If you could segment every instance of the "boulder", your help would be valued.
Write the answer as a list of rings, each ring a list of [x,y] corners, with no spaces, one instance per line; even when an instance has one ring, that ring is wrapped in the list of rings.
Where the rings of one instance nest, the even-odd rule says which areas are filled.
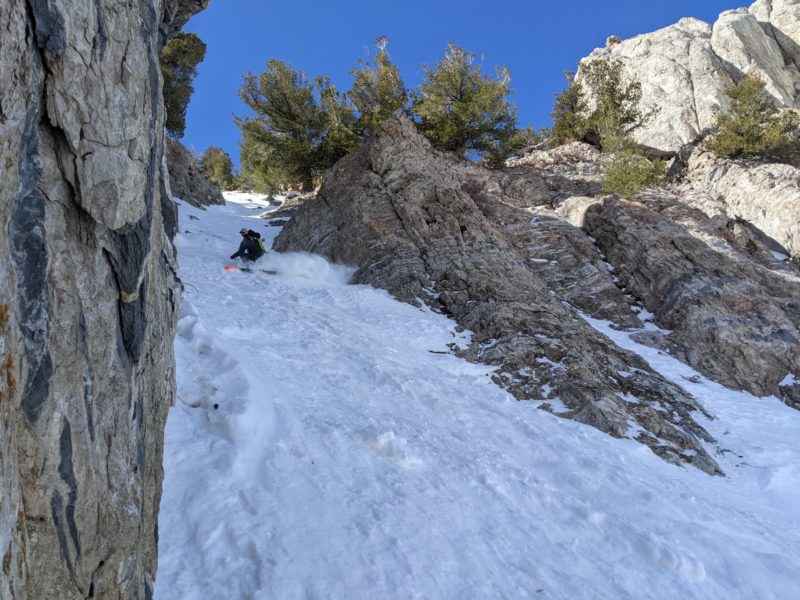
[[[158,55],[163,42],[206,4],[206,0],[143,0],[131,3],[79,0],[9,1],[0,2],[0,108],[0,366],[0,597],[22,599],[151,598],[156,565],[158,507],[161,493],[163,428],[175,392],[173,340],[180,293],[172,238],[176,229],[176,208],[167,193],[163,155],[164,116]]]

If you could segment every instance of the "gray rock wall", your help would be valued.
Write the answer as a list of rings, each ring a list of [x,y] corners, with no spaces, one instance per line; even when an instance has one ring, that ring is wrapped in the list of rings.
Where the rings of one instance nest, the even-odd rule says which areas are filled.
[[[781,107],[800,107],[800,0],[757,0],[750,8],[725,11],[713,25],[688,17],[674,25],[620,42],[615,40],[604,48],[595,50],[585,60],[621,60],[628,76],[642,82],[642,107],[658,110],[652,119],[634,132],[635,139],[643,145],[672,154],[714,124],[719,114],[728,108],[729,102],[723,91],[746,74],[756,74],[765,81],[767,90]]]
[[[163,161],[163,113],[158,55],[162,43],[206,3],[202,0],[138,0],[124,4],[107,0],[3,1],[0,10],[0,380],[0,599],[149,598],[156,568],[157,517],[162,475],[163,425],[175,392],[172,341],[179,295],[174,253],[175,208],[165,193]]]

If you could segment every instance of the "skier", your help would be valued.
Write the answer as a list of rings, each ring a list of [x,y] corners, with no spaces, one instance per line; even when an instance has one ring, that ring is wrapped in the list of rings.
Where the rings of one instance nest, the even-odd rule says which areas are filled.
[[[254,262],[265,253],[265,249],[263,241],[259,233],[243,227],[240,231],[243,239],[237,252],[230,256],[232,260],[241,257],[244,262]]]

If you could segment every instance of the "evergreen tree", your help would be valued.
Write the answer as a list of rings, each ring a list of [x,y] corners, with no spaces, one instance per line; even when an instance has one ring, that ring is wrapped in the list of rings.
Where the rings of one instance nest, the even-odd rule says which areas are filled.
[[[588,124],[587,120],[588,108],[583,88],[580,82],[576,81],[573,72],[566,72],[565,76],[568,83],[567,89],[556,95],[554,107],[551,114],[553,125],[550,137],[550,143],[557,145],[572,141],[583,141],[588,133]]]
[[[359,68],[351,71],[354,81],[353,85],[347,96],[358,114],[358,119],[355,125],[355,129],[359,136],[363,137],[377,131],[388,119],[404,110],[408,102],[408,94],[396,65],[392,63],[387,51],[388,39],[383,35],[374,42],[378,51],[373,64],[368,61],[359,60]]]
[[[186,124],[186,113],[189,101],[194,90],[193,81],[197,74],[197,66],[204,58],[206,50],[206,45],[198,36],[192,33],[179,33],[165,45],[161,53],[160,60],[161,69],[164,82],[163,93],[166,112],[166,121],[165,126],[168,134],[172,137],[178,139],[184,136]]]
[[[509,70],[504,67],[496,68],[496,78],[483,75],[481,65],[474,65],[474,55],[450,42],[445,58],[433,68],[423,65],[424,79],[414,97],[412,112],[416,118],[420,129],[436,147],[465,156],[468,151],[474,151],[496,166],[509,154],[532,141],[531,130],[517,130],[517,108],[508,101],[507,97],[511,92]]]
[[[639,81],[626,81],[623,75],[623,64],[618,60],[594,60],[581,65],[578,79],[571,72],[566,73],[568,88],[557,95],[552,114],[553,128],[551,143],[560,144],[572,140],[587,142],[607,150],[626,147],[630,132],[645,122],[652,114],[643,114],[640,106],[642,94]]]
[[[287,187],[291,182],[282,179],[283,174],[271,166],[276,163],[270,159],[269,148],[255,142],[252,136],[243,136],[240,142],[240,172],[237,182],[238,186],[257,192],[269,194],[274,194]]]
[[[246,160],[242,164],[243,173],[260,181],[261,187],[302,184],[304,192],[313,189],[314,179],[356,146],[358,140],[352,130],[355,118],[345,101],[325,77],[317,78],[312,84],[303,72],[295,71],[281,60],[271,59],[266,71],[257,76],[247,72],[239,95],[247,106],[253,110],[255,116],[236,118],[243,135],[242,152]]]
[[[224,190],[232,189],[234,183],[233,164],[231,158],[223,149],[213,146],[206,149],[198,161],[200,169],[208,181],[217,185]]]
[[[623,75],[623,64],[618,60],[607,61],[595,60],[581,65],[581,79],[589,93],[593,107],[586,120],[586,138],[597,143],[605,150],[612,150],[625,147],[628,138],[633,129],[643,124],[651,116],[642,114],[640,104],[642,95],[641,84],[637,81],[626,81]]]
[[[666,162],[660,159],[648,157],[627,138],[624,145],[616,147],[614,151],[605,153],[602,160],[602,176],[603,192],[608,193],[614,193],[628,197],[634,196],[644,188],[651,187],[656,187],[664,183],[667,178]]]
[[[716,132],[705,143],[706,148],[721,156],[735,157],[741,155],[762,154],[781,150],[797,143],[797,123],[789,114],[781,115],[772,98],[766,93],[764,81],[754,75],[749,75],[724,91],[731,101],[730,109],[718,118],[715,128]]]
[[[601,147],[603,155],[601,160],[603,189],[606,193],[615,193],[625,196],[633,196],[646,187],[653,187],[666,182],[666,163],[662,160],[648,157],[634,141],[631,135],[633,129],[643,124],[651,115],[643,113],[640,106],[642,94],[640,82],[624,80],[622,63],[617,60],[610,61],[596,60],[581,65],[579,79],[567,72],[568,88],[556,97],[553,113],[553,131],[550,142],[558,144],[573,140],[588,142]]]

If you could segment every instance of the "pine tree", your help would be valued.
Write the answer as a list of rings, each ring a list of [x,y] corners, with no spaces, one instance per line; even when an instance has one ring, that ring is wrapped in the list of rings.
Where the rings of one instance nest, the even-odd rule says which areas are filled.
[[[644,114],[640,106],[642,94],[639,81],[624,80],[623,65],[619,60],[594,60],[582,64],[577,78],[570,72],[566,73],[568,88],[557,95],[552,114],[553,122],[552,143],[559,144],[572,140],[587,142],[607,150],[625,146],[631,131],[651,118],[652,113]]]
[[[511,93],[509,69],[497,66],[495,78],[483,75],[481,65],[474,65],[474,55],[450,42],[445,57],[435,67],[423,66],[424,80],[415,94],[412,109],[420,129],[436,147],[465,156],[467,152],[473,151],[495,165],[502,163],[502,159],[533,140],[532,130],[519,130],[516,125],[517,119],[517,107],[509,103],[507,96]]]
[[[550,137],[550,143],[557,145],[572,141],[584,141],[588,131],[588,124],[587,120],[588,108],[583,88],[580,82],[576,81],[573,72],[566,72],[565,76],[569,86],[559,94],[555,95],[555,104],[551,114],[553,125]]]
[[[618,60],[607,61],[603,60],[594,60],[581,65],[580,77],[586,90],[593,106],[586,120],[587,138],[597,143],[606,151],[624,147],[633,129],[642,125],[651,115],[642,113],[640,106],[642,96],[641,83],[633,80],[625,80],[623,73],[623,64]]]
[[[204,58],[206,50],[206,45],[198,36],[192,33],[179,33],[165,45],[161,53],[160,60],[161,69],[164,82],[163,93],[166,112],[166,121],[165,126],[168,134],[172,137],[178,139],[184,136],[186,124],[186,112],[191,97],[194,91],[193,81],[197,74],[197,66]]]
[[[731,101],[730,109],[718,118],[715,128],[716,132],[706,141],[705,147],[721,156],[734,157],[742,155],[761,154],[778,151],[797,144],[797,123],[789,114],[781,115],[772,98],[765,92],[765,82],[755,75],[749,75],[724,91]]]
[[[198,166],[208,181],[217,185],[224,190],[231,189],[234,184],[233,164],[231,158],[223,149],[214,146],[207,148],[198,161]]]
[[[303,72],[294,70],[280,60],[270,59],[266,71],[257,76],[247,72],[239,96],[254,113],[252,117],[236,118],[243,135],[242,151],[247,160],[242,164],[243,174],[260,181],[263,187],[301,184],[305,192],[313,188],[314,179],[357,145],[357,138],[352,129],[355,117],[343,98],[324,76],[311,83]],[[259,173],[251,173],[250,169],[258,169]]]
[[[351,71],[354,81],[353,86],[346,95],[359,115],[354,128],[361,138],[376,132],[388,119],[404,110],[408,102],[409,97],[397,66],[392,63],[387,50],[388,39],[384,35],[374,42],[378,51],[373,62],[359,60],[359,68]]]
[[[602,160],[602,176],[603,192],[608,193],[615,193],[630,198],[640,192],[643,188],[656,187],[664,183],[667,178],[667,170],[665,161],[657,158],[649,158],[627,137],[622,145],[617,145],[614,151],[604,153]]]
[[[595,60],[581,65],[579,79],[567,72],[568,88],[557,96],[552,116],[554,122],[551,143],[559,144],[572,140],[588,142],[601,147],[602,153],[602,179],[604,191],[631,197],[646,187],[652,187],[662,184],[666,179],[666,165],[663,160],[648,157],[634,141],[631,134],[633,129],[643,124],[652,115],[643,113],[641,109],[641,86],[639,82],[624,79],[622,62],[615,60],[611,61]]]

